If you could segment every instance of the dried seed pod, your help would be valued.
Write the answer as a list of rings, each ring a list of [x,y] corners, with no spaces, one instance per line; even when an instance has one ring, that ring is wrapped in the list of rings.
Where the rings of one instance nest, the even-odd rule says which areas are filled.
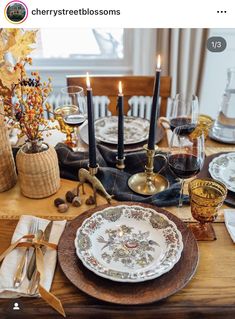
[[[80,207],[82,204],[81,200],[79,196],[75,196],[73,199],[72,204],[74,207]]]
[[[75,196],[75,195],[72,191],[68,191],[65,196],[67,201],[67,202],[72,203]]]
[[[77,187],[73,189],[72,192],[75,196],[79,196],[79,189]]]
[[[66,203],[62,203],[64,204],[60,204],[57,208],[60,213],[64,213],[67,212],[67,211],[69,207]]]
[[[95,204],[95,200],[94,196],[89,196],[89,198],[87,198],[85,203],[88,205],[94,205]]]
[[[65,201],[61,198],[56,198],[54,201],[54,205],[57,207],[62,204],[65,204]]]

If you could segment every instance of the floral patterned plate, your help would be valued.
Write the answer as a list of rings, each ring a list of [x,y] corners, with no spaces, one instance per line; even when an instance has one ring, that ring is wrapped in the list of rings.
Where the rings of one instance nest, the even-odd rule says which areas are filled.
[[[235,153],[225,153],[215,158],[210,162],[209,167],[209,172],[212,177],[213,178],[220,181],[225,184],[229,191],[235,192]]]
[[[137,117],[127,116],[129,117],[124,117],[124,144],[127,145],[139,143],[147,140],[149,131],[149,121],[145,119]],[[111,116],[109,117],[104,117],[99,119],[95,121],[95,131],[96,139],[101,142],[112,144],[117,144],[118,140],[118,116]]]
[[[175,224],[164,215],[150,208],[146,208],[139,206],[134,206],[120,205],[122,206],[109,207],[95,213],[84,221],[80,228],[78,228],[75,241],[76,252],[83,265],[98,275],[111,280],[123,282],[140,282],[156,278],[172,269],[175,264],[179,261],[183,247],[182,235]]]

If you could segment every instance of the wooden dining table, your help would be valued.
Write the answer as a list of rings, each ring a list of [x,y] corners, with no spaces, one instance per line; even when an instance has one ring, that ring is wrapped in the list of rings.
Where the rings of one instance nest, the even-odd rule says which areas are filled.
[[[199,250],[199,263],[195,274],[188,284],[181,290],[164,300],[150,304],[135,306],[118,305],[101,301],[90,296],[79,290],[68,281],[58,263],[57,265],[51,291],[55,295],[61,300],[68,318],[142,318],[158,318],[171,319],[186,318],[191,319],[214,318],[235,318],[235,247],[227,231],[222,219],[213,225],[218,240],[198,242]],[[63,197],[66,192],[76,187],[76,182],[67,180],[61,180],[61,188],[57,194],[45,199],[37,200],[29,199],[22,196],[18,184],[10,190],[0,194],[0,254],[9,246],[11,238],[19,218],[23,214],[30,214],[53,220],[66,219],[71,220],[91,207],[84,204],[78,208],[71,207],[67,213],[63,214],[58,213],[52,202],[57,197]],[[0,318],[63,318],[57,313],[40,298],[20,298],[18,299],[0,299]],[[235,150],[231,145],[219,144],[208,139],[206,145],[208,152],[217,152]],[[104,197],[98,196],[98,206],[106,203]],[[92,193],[90,186],[86,184],[86,198]],[[13,310],[13,306],[16,301],[19,305],[20,311]],[[166,147],[165,138],[159,145],[160,149]],[[184,207],[185,214],[190,214],[190,206]],[[177,211],[176,207],[166,208],[173,213]]]

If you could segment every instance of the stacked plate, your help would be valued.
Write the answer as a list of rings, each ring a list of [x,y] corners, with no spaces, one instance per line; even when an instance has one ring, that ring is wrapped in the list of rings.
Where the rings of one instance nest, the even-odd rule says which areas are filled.
[[[213,178],[222,182],[226,185],[227,189],[231,191],[231,192],[235,192],[235,153],[225,153],[215,158],[210,162],[209,167],[209,172],[212,178]]]
[[[165,216],[150,208],[145,208],[138,206],[128,206],[122,205],[115,207],[109,207],[101,211],[94,214],[83,222],[82,226],[78,229],[75,241],[76,252],[83,265],[96,274],[100,276],[111,280],[123,282],[140,282],[156,278],[167,272],[173,268],[180,258],[183,247],[182,236],[176,225]]]
[[[130,151],[142,149],[143,144],[147,142],[149,131],[149,121],[146,119],[137,117],[129,116],[124,117],[124,143],[126,151]],[[111,148],[116,148],[118,141],[118,116],[111,116],[107,117],[100,118],[95,121],[95,134],[97,142],[104,144],[106,144]],[[83,141],[88,144],[88,125],[86,124],[80,128],[80,135]],[[163,138],[164,132],[160,125],[157,131],[156,142],[157,143]]]
[[[141,304],[153,302],[166,298],[183,288],[191,279],[198,265],[198,249],[196,240],[191,231],[186,224],[166,210],[143,203],[125,202],[121,204],[106,205],[95,208],[83,213],[69,223],[61,237],[58,247],[58,257],[61,268],[69,280],[79,289],[92,296],[105,301],[120,304]]]

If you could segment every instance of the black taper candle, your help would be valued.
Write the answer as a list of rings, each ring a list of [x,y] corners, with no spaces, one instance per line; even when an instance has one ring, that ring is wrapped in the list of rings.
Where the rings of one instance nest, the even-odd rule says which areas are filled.
[[[118,159],[123,159],[124,157],[124,117],[123,102],[123,98],[121,82],[119,82],[119,91],[117,104],[118,112],[118,153],[117,155]]]
[[[158,67],[157,65],[155,80],[153,93],[152,106],[151,112],[150,125],[148,141],[148,149],[153,150],[154,150],[155,146],[156,137],[157,129],[157,118],[159,114],[159,105],[158,105],[160,86],[160,78],[161,74],[160,63],[160,56],[158,56]]]
[[[89,148],[89,165],[91,168],[95,168],[97,164],[96,163],[96,142],[95,138],[94,121],[93,101],[92,90],[90,87],[89,75],[87,73],[87,102],[88,122],[88,128]]]

